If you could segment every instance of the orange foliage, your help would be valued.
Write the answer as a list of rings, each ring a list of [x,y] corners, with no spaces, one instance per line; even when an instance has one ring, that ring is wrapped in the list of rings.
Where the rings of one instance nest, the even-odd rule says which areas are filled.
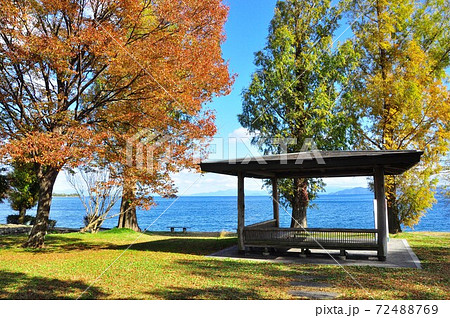
[[[214,114],[201,108],[214,97],[229,93],[233,79],[228,72],[228,66],[221,56],[221,45],[225,38],[223,30],[228,10],[220,0],[88,0],[1,0],[0,5],[0,154],[4,160],[39,163],[40,195],[36,223],[32,230],[27,243],[28,247],[42,247],[50,208],[52,190],[57,175],[62,168],[93,164],[107,166],[117,182],[132,188],[139,199],[132,204],[149,207],[152,203],[147,194],[174,195],[175,189],[169,173],[193,167],[195,149],[205,151],[206,144],[201,140],[210,138],[215,133]],[[149,165],[134,164],[126,152],[131,139],[139,142],[153,139],[146,147]],[[147,131],[158,138],[144,137]]]
[[[197,140],[214,135],[213,113],[202,111],[202,105],[214,97],[229,93],[232,84],[227,65],[222,58],[220,45],[224,41],[223,26],[227,17],[227,8],[218,0],[151,1],[109,0],[78,1],[60,0],[4,0],[0,5],[0,120],[1,154],[6,157],[60,168],[65,165],[75,166],[93,159],[110,161],[124,165],[126,141],[141,129],[150,129],[159,134],[180,135],[172,144],[174,162],[162,174],[175,171],[180,167],[192,166],[191,148]],[[157,179],[162,176],[155,170],[150,177]]]

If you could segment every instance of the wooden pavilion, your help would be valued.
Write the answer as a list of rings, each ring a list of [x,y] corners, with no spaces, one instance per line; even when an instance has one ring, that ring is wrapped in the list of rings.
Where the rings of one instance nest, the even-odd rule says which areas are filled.
[[[411,168],[418,163],[423,151],[313,151],[228,160],[208,161],[200,163],[202,171],[238,176],[238,248],[241,253],[245,252],[246,247],[285,248],[318,248],[344,251],[347,250],[375,250],[379,260],[386,260],[387,250],[387,237],[388,227],[387,223],[384,175],[399,175]],[[279,196],[277,188],[277,178],[295,178],[349,177],[350,176],[373,176],[374,180],[376,220],[377,228],[369,229],[306,228],[280,228],[279,207]],[[245,226],[244,181],[246,177],[272,180],[273,192],[273,219],[251,225]]]

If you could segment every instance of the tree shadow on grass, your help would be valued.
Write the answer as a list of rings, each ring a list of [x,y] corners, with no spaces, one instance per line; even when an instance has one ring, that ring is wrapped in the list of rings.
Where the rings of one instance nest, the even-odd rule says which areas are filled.
[[[23,251],[33,253],[50,253],[83,250],[105,249],[120,250],[131,249],[129,250],[160,252],[196,255],[207,255],[236,244],[236,238],[203,238],[183,237],[135,243],[130,246],[130,244],[114,244],[114,241],[108,242],[95,242],[75,237],[70,237],[58,234],[59,235],[47,235],[45,239],[45,248],[41,249],[23,249]],[[28,238],[25,234],[20,236],[0,236],[0,249],[14,249],[21,248]]]
[[[214,238],[201,239],[195,238],[171,238],[173,239],[168,239],[137,243],[131,245],[111,245],[106,248],[110,249],[123,250],[127,248],[131,250],[146,251],[184,254],[197,255],[208,255],[212,253],[236,244],[236,238],[220,238],[222,239]]]
[[[5,271],[1,270],[0,273],[0,299],[76,299],[90,285],[88,285],[81,281],[67,281],[42,277],[36,277],[30,276],[24,273]],[[91,287],[82,297],[84,299],[92,299],[105,298],[107,295],[99,289],[95,287]]]
[[[178,260],[177,264],[181,265],[184,270],[186,275],[192,278],[201,286],[168,286],[164,288],[159,288],[146,292],[151,298],[166,299],[218,299],[222,300],[249,299],[268,299],[277,298],[286,299],[290,298],[286,292],[289,286],[291,273],[291,269],[280,264],[245,262],[240,262],[229,260],[205,259],[207,260]]]
[[[28,236],[22,234],[20,235],[10,235],[6,236],[4,235],[0,235],[0,248],[4,249],[8,249],[15,248],[19,247],[27,241]]]
[[[414,251],[420,260],[422,263],[423,261],[424,268],[430,267],[431,270],[435,261],[438,261],[449,266],[450,254],[450,248],[445,246],[440,246],[438,247],[414,247]],[[447,273],[450,274],[450,272]]]
[[[278,285],[283,281],[289,281],[291,276],[298,272],[293,268],[288,267],[281,264],[261,262],[242,261],[228,260],[206,259],[204,260],[179,260],[177,263],[184,266],[190,270],[190,274],[202,276],[210,278],[228,278],[251,279],[258,277],[263,277],[267,282],[271,282]]]
[[[62,235],[47,235],[45,238],[45,247],[41,249],[23,248],[23,244],[25,244],[27,240],[28,236],[24,235],[17,235],[13,236],[0,236],[0,249],[21,249],[25,252],[36,254],[48,253],[63,252],[75,250],[85,250],[96,249],[109,246],[104,244],[99,243],[87,242],[79,238],[69,237]]]
[[[220,237],[225,238],[223,237],[236,238],[237,236],[238,235],[234,232],[193,232],[189,231],[184,233],[185,232],[177,231],[172,232],[170,231],[148,231],[148,230],[143,233],[150,235],[162,236],[169,237],[200,237],[198,236],[205,237],[218,238]]]
[[[424,270],[405,268],[379,268],[363,266],[351,270],[352,274],[356,281],[360,282],[361,286],[356,285],[346,274],[341,272],[335,282],[339,288],[344,288],[352,291],[347,299],[352,299],[355,297],[359,299],[379,298],[390,299],[449,299],[450,295],[450,291],[448,287],[448,279],[441,273]],[[360,290],[355,294],[355,290]]]
[[[261,299],[261,296],[255,290],[240,288],[217,286],[219,287],[201,288],[175,287],[150,291],[146,292],[151,298],[155,298],[169,300],[181,300],[204,299],[227,300]]]

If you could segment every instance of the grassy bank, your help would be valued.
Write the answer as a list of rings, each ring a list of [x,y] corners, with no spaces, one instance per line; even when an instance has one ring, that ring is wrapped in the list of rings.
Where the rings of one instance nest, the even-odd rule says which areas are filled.
[[[323,289],[340,293],[340,299],[450,299],[449,282],[449,251],[450,233],[407,233],[396,236],[407,239],[422,262],[424,269],[391,269],[368,267],[346,267],[347,273],[341,268],[336,266],[292,265],[242,261],[209,259],[203,256],[237,243],[235,237],[189,236],[155,233],[140,235],[131,231],[112,230],[96,234],[52,234],[47,237],[47,248],[40,250],[22,249],[21,245],[25,240],[26,236],[0,236],[0,299],[75,299],[92,284],[83,297],[87,299],[289,299],[288,291],[294,276],[304,274],[325,276],[333,288]],[[96,281],[99,275],[113,262],[112,266]],[[133,241],[137,242],[126,250]]]

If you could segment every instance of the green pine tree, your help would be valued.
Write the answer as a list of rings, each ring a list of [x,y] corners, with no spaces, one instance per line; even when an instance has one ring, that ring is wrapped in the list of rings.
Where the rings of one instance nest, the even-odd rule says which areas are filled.
[[[342,7],[333,7],[330,0],[301,1],[297,0],[277,1],[275,14],[270,26],[267,46],[256,54],[255,62],[257,69],[248,88],[243,91],[243,113],[238,117],[241,125],[257,135],[253,140],[265,154],[280,153],[282,147],[274,142],[273,138],[295,138],[296,143],[287,145],[287,152],[297,152],[305,149],[304,145],[310,138],[320,150],[334,150],[347,148],[349,137],[349,121],[347,115],[335,101],[339,98],[340,88],[345,86],[356,58],[351,43],[338,47],[333,41],[333,34],[339,26]],[[297,178],[278,180],[282,203],[287,207],[292,207],[292,218],[291,227],[307,227],[306,212],[310,201],[323,186],[323,182],[319,180]]]
[[[12,166],[13,169],[8,176],[10,189],[8,191],[8,199],[12,209],[19,212],[19,223],[23,224],[26,213],[27,210],[32,208],[38,203],[39,186],[37,174],[37,165],[33,163],[26,163],[14,162]]]

